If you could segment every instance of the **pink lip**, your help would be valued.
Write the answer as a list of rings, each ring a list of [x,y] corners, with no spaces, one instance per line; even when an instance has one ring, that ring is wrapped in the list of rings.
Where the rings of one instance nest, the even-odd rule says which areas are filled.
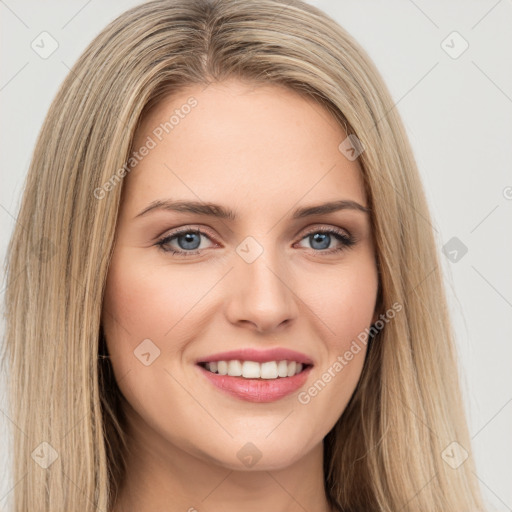
[[[294,392],[303,386],[312,368],[311,366],[307,367],[300,373],[291,377],[287,377],[272,379],[248,379],[241,377],[234,377],[216,374],[209,371],[198,365],[199,369],[212,384],[223,391],[237,398],[252,402],[272,402],[280,399]]]
[[[266,350],[244,349],[219,353],[207,356],[198,360],[197,363],[201,363],[234,360],[259,362],[260,363],[272,361],[282,361],[280,360],[295,361],[307,365],[312,365],[314,364],[311,358],[302,353],[287,349],[280,348]]]

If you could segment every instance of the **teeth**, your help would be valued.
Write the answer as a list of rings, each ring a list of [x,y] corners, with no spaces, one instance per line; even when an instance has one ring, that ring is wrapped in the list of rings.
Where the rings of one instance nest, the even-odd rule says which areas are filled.
[[[242,376],[243,370],[241,362],[237,360],[233,360],[228,362],[228,370],[227,374],[230,376]]]
[[[267,379],[275,379],[279,377],[291,377],[299,373],[303,370],[303,364],[292,361],[272,361],[261,363],[250,361],[229,360],[231,361],[224,361],[210,362],[205,364],[205,368],[211,372],[221,375],[225,375],[237,377],[241,376],[250,379],[256,378]]]
[[[261,366],[259,363],[251,361],[244,361],[242,365],[242,376],[245,378],[260,378],[261,374]]]
[[[226,361],[218,361],[218,373],[221,375],[227,375],[228,371],[228,366]]]
[[[287,361],[279,361],[279,363],[277,365],[277,373],[279,377],[287,377],[288,375],[288,365]]]
[[[266,379],[274,379],[278,377],[277,364],[277,363],[273,361],[271,362],[265,362],[261,364],[261,378]]]

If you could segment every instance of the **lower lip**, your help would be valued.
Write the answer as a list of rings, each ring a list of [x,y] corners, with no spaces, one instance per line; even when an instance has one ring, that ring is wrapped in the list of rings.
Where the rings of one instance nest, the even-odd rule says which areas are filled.
[[[226,375],[220,375],[209,371],[200,366],[197,366],[201,371],[212,384],[221,390],[235,397],[246,401],[255,402],[272,402],[280,399],[298,390],[306,381],[312,366],[308,367],[300,373],[291,377],[285,377],[273,379],[248,379],[241,377],[233,377]]]

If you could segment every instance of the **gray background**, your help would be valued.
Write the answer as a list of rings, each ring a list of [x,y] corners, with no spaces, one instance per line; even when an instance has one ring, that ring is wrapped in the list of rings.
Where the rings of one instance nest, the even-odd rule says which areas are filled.
[[[512,245],[510,240],[512,213],[512,30],[512,0],[435,1],[419,0],[310,0],[332,16],[356,38],[372,57],[387,83],[406,126],[425,185],[433,216],[436,237],[440,251],[457,339],[468,418],[478,476],[490,510],[512,511],[512,326],[507,320],[512,312]],[[86,46],[106,24],[123,11],[139,3],[131,0],[102,2],[98,0],[36,1],[0,0],[1,45],[0,78],[1,135],[0,256],[2,260],[16,217],[20,196],[37,134],[51,101],[69,69]],[[10,490],[15,484],[4,469],[4,461],[12,455],[7,442],[7,430],[15,427],[5,413],[5,386],[1,383],[0,393],[0,511],[8,507]],[[39,35],[46,30],[59,45],[52,55],[41,57],[31,46],[32,42],[50,50],[51,39]],[[4,275],[2,268],[0,298],[3,302]],[[470,46],[458,56],[465,44]]]

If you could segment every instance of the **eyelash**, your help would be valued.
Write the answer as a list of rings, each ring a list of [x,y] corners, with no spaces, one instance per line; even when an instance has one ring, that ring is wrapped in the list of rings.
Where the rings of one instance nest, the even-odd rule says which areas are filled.
[[[306,233],[301,239],[300,242],[311,235],[318,233],[329,234],[333,235],[337,240],[341,242],[341,246],[333,249],[317,250],[311,249],[315,252],[324,255],[338,253],[351,247],[357,242],[352,235],[348,235],[344,232],[336,228],[316,228]],[[186,228],[167,235],[157,241],[155,245],[159,247],[159,249],[166,253],[170,253],[174,256],[180,257],[181,256],[186,257],[199,254],[203,249],[192,251],[186,251],[169,249],[164,246],[172,240],[184,234],[193,233],[205,236],[210,239],[212,238],[205,232],[198,229]]]

